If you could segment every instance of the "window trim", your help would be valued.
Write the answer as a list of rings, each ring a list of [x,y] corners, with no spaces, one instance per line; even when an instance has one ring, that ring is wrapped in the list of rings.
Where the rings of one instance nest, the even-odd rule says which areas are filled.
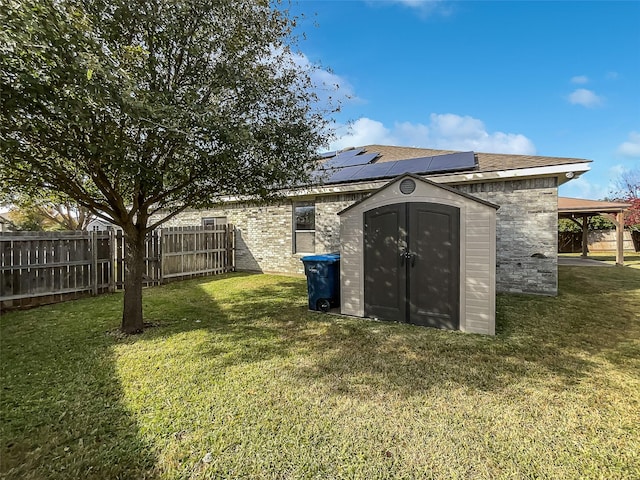
[[[311,200],[296,201],[292,202],[292,253],[300,255],[314,254],[316,245],[316,204],[315,199]],[[310,206],[313,207],[313,213],[314,219],[313,223],[314,227],[313,229],[302,229],[304,230],[297,229],[296,207],[306,207]],[[298,233],[313,233],[313,251],[309,252],[297,251],[297,237]]]
[[[207,228],[207,225],[204,223],[208,221],[213,221],[212,229],[214,230],[218,230],[220,225],[227,225],[228,223],[228,218],[225,216],[210,216],[208,217],[201,217],[201,225],[203,228]]]

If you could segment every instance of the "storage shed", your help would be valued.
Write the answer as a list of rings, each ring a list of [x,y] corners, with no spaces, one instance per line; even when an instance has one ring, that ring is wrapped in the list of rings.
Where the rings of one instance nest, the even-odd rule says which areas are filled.
[[[374,193],[340,212],[341,292],[341,314],[412,323],[425,326],[493,335],[495,331],[496,256],[496,205],[412,174],[403,174]]]

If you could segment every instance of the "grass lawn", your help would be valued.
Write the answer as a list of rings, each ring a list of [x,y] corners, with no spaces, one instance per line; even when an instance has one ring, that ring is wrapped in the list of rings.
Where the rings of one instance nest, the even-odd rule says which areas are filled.
[[[616,252],[612,251],[596,251],[594,252],[589,252],[588,258],[596,260],[611,264],[616,264]],[[624,252],[624,265],[633,268],[640,269],[640,253],[634,252]],[[567,257],[580,257],[581,253],[563,253],[558,256]]]
[[[640,479],[640,272],[634,269],[560,268],[560,296],[499,295],[498,300],[498,335],[490,337],[306,312],[305,279],[262,275],[237,274],[185,282],[145,290],[145,318],[157,325],[138,337],[117,335],[122,296],[115,294],[2,315],[1,328],[0,477],[11,479],[180,479],[213,478],[271,479],[328,478],[369,479],[461,478]]]

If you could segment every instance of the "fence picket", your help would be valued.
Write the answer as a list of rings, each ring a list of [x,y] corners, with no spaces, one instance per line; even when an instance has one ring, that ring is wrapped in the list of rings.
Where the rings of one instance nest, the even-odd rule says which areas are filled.
[[[0,232],[0,312],[10,308],[27,307],[67,300],[89,294],[95,295],[124,288],[125,253],[126,243],[122,231],[110,232]],[[145,286],[159,285],[173,280],[217,274],[235,270],[235,238],[233,225],[222,225],[214,229],[197,227],[174,227],[152,232],[148,235],[145,246]]]

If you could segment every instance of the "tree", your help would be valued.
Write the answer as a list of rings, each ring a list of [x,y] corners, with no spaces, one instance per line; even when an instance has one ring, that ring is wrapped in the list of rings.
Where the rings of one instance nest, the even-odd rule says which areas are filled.
[[[6,0],[1,12],[0,49],[0,188],[11,193],[42,192],[65,195],[96,215],[123,228],[127,246],[122,331],[133,334],[143,330],[142,285],[145,234],[188,207],[207,207],[229,196],[265,200],[307,178],[315,152],[329,140],[327,110],[317,101],[307,67],[301,67],[292,52],[294,20],[285,9],[272,8],[268,0]]]
[[[19,231],[40,231],[51,230],[53,226],[48,221],[46,217],[33,210],[26,210],[14,208],[2,215],[5,222],[12,230]]]
[[[88,209],[79,205],[71,199],[58,195],[49,194],[48,196],[27,195],[14,192],[11,196],[6,195],[4,201],[0,196],[0,205],[9,206],[12,213],[16,219],[12,222],[18,230],[85,230],[94,217]]]
[[[632,204],[625,214],[625,225],[633,230],[640,231],[640,170],[629,170],[622,172],[615,183],[615,190],[614,195],[617,200]]]
[[[588,220],[588,228],[590,231],[601,230],[611,230],[616,228],[613,222],[607,218],[600,215],[590,216]],[[581,232],[582,230],[581,223],[565,218],[558,219],[558,231],[563,232]]]

